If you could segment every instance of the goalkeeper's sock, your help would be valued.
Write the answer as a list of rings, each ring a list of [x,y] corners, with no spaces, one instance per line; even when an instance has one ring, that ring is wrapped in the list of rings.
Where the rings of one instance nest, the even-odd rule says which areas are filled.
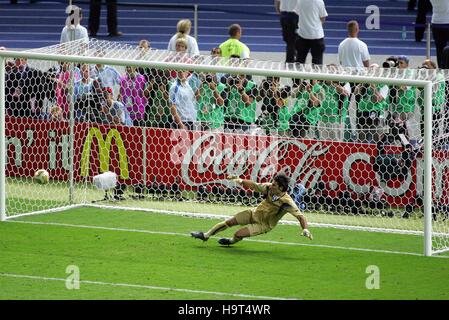
[[[234,244],[242,240],[244,238],[238,237],[234,235],[230,240],[230,243],[233,244]]]
[[[205,238],[208,238],[228,228],[226,222],[220,222],[214,226],[208,231],[204,234]]]

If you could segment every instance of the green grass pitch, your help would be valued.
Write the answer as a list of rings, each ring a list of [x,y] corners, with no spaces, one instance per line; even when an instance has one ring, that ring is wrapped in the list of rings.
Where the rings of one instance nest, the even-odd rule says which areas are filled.
[[[0,299],[258,299],[449,299],[449,258],[418,256],[422,251],[422,237],[417,236],[340,230],[327,228],[310,228],[316,238],[312,241],[300,236],[299,226],[279,225],[270,233],[242,241],[233,247],[220,247],[215,237],[204,243],[188,236],[190,231],[205,230],[220,220],[195,218],[146,212],[89,208],[85,207],[56,213],[23,217],[0,224]],[[66,279],[71,275],[65,271],[68,266],[78,266],[80,273],[80,289],[70,290],[66,286]],[[366,272],[370,265],[379,269],[379,289],[367,289],[366,282],[372,274]],[[230,236],[236,228],[225,230],[220,236]],[[404,254],[415,251],[416,255]]]

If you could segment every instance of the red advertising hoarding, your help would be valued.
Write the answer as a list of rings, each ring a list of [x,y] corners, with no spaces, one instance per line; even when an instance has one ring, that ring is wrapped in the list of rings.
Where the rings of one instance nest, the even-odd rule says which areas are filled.
[[[374,159],[377,155],[376,145],[344,142],[336,142],[234,134],[216,132],[188,131],[157,128],[125,127],[83,123],[75,123],[73,141],[70,138],[70,127],[68,122],[55,122],[9,117],[6,123],[7,147],[7,176],[31,177],[37,169],[44,168],[49,171],[52,179],[68,180],[70,168],[70,144],[74,146],[73,168],[76,182],[87,178],[90,182],[93,176],[106,171],[114,171],[119,177],[121,182],[128,184],[138,184],[143,182],[145,169],[147,184],[155,182],[167,184],[178,183],[182,189],[195,189],[199,186],[227,185],[226,176],[233,175],[262,182],[270,181],[272,175],[281,170],[287,173],[294,181],[303,183],[307,188],[314,188],[318,182],[325,182],[332,196],[336,196],[338,192],[347,189],[359,194],[368,192],[370,187],[382,183],[387,195],[387,200],[390,204],[405,205],[422,193],[422,180],[417,181],[417,176],[422,177],[422,160],[415,160],[407,175],[406,179],[381,182],[373,167]],[[442,166],[436,175],[441,177],[440,182],[444,186],[448,182],[446,168]],[[439,158],[443,164],[448,154],[439,152]],[[446,198],[446,193],[441,191],[440,196]]]

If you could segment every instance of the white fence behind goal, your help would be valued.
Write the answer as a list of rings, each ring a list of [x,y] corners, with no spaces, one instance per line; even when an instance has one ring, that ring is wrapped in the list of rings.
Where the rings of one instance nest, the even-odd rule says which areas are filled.
[[[133,46],[91,39],[88,44],[78,41],[24,52],[0,51],[1,162],[0,185],[0,204],[2,220],[33,214],[64,210],[75,206],[92,205],[204,216],[230,215],[261,202],[262,195],[239,188],[225,179],[229,174],[261,182],[270,182],[275,173],[282,171],[291,177],[291,193],[312,225],[372,231],[423,235],[425,256],[449,250],[449,200],[448,147],[448,70],[381,68],[354,70],[333,65],[317,66],[203,56],[190,57],[180,52],[141,49]],[[48,170],[51,181],[43,184],[33,177],[38,169]],[[101,179],[104,173],[118,182],[100,189],[94,186],[107,186]],[[295,223],[286,216],[282,223]]]

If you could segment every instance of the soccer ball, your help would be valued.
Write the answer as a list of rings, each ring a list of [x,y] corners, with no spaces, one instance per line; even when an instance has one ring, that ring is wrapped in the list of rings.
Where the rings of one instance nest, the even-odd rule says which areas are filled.
[[[49,182],[49,173],[47,170],[43,169],[40,169],[36,171],[34,175],[34,179],[39,183],[41,184],[45,184]]]

